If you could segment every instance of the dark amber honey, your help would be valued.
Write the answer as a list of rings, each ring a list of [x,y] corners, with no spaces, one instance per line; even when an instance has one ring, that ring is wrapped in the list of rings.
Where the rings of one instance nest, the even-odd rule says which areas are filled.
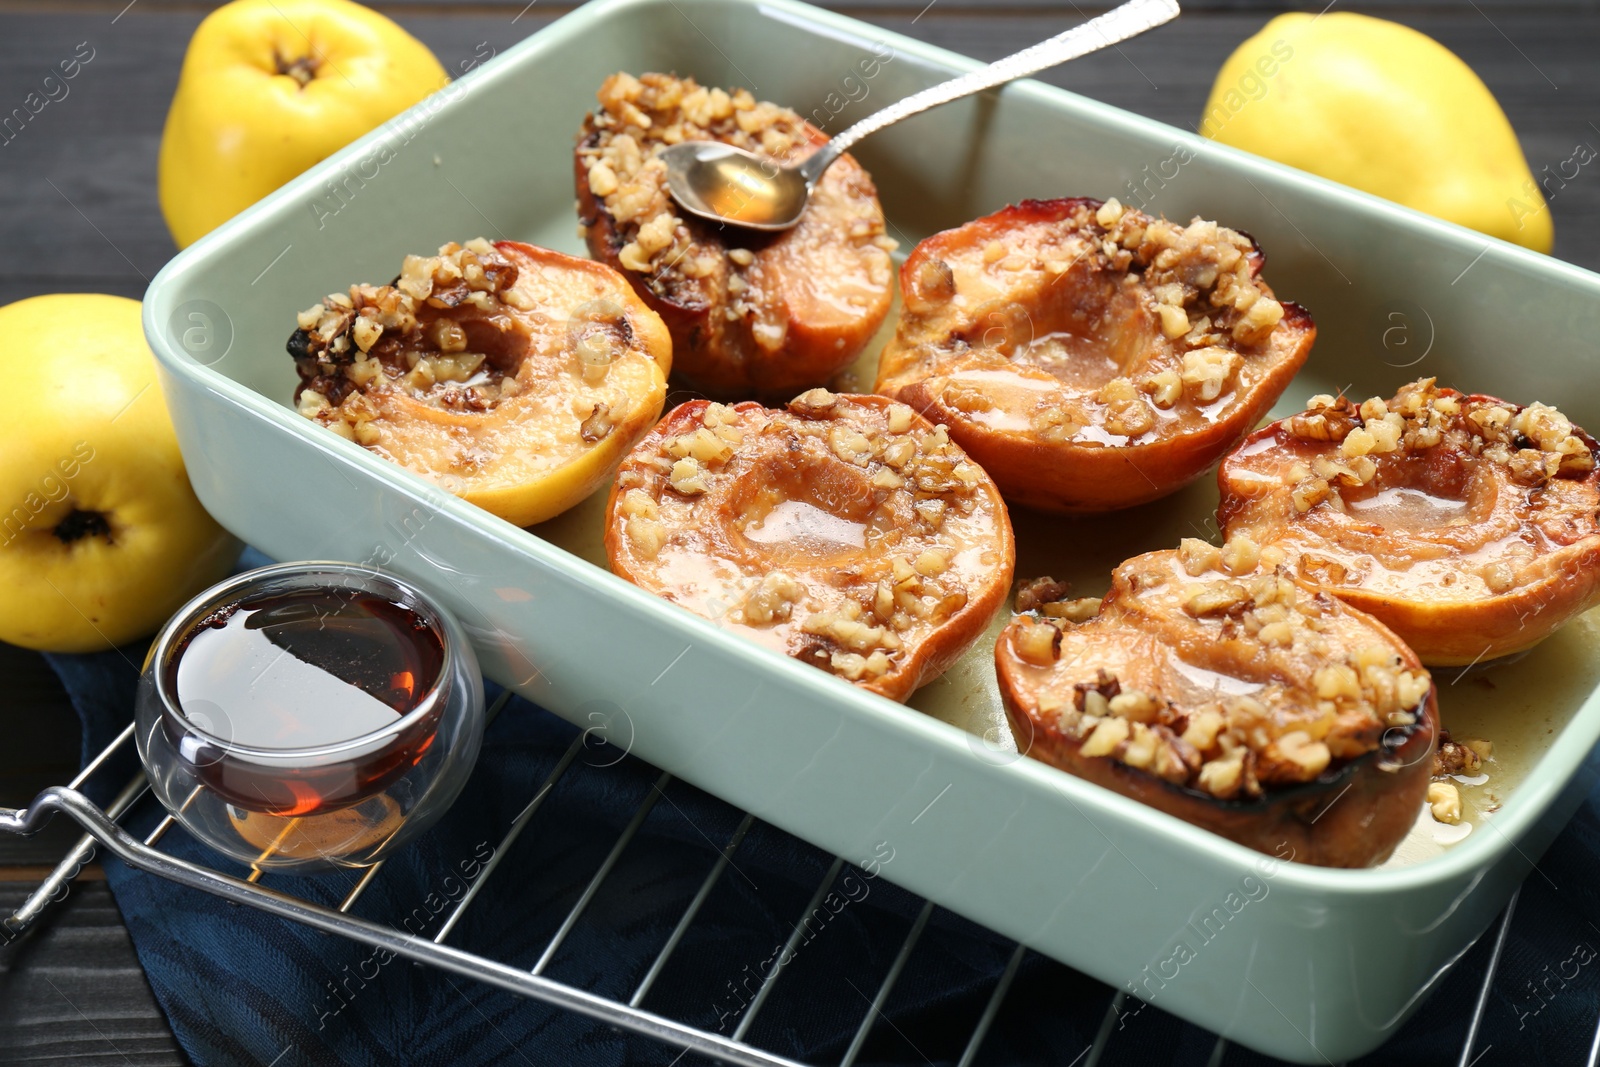
[[[331,589],[312,589],[251,596],[210,614],[185,634],[167,665],[167,685],[186,723],[165,722],[170,740],[194,766],[200,781],[236,806],[249,811],[301,816],[348,806],[383,789],[421,759],[433,742],[441,710],[437,703],[396,731],[397,724],[426,704],[444,664],[445,650],[439,629],[413,607],[370,593]],[[376,734],[367,743],[346,744]]]

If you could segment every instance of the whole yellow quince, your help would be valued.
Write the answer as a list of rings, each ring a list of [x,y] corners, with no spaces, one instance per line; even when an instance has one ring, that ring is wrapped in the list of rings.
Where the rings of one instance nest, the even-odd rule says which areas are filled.
[[[116,296],[73,294],[35,297],[0,308],[0,330],[6,386],[0,396],[0,570],[0,640],[28,648],[74,652],[104,649],[152,632],[192,595],[228,574],[240,545],[205,512],[190,485],[141,325],[141,303]]]
[[[176,243],[182,248],[316,163],[447,84],[447,74],[429,50],[389,19],[349,0],[236,0],[208,15],[191,38],[163,135],[158,164],[161,209]]]
[[[1200,131],[1203,135],[1541,252],[1549,252],[1554,234],[1550,214],[1507,117],[1485,84],[1460,58],[1426,35],[1390,21],[1352,13],[1334,12],[1317,17],[1301,13],[1279,15],[1239,47],[1222,66],[1208,100]]]

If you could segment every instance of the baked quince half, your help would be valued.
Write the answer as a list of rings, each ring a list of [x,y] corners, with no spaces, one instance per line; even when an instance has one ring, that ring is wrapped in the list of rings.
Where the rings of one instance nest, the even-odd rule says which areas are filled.
[[[301,380],[294,397],[300,414],[519,526],[550,519],[592,493],[661,414],[672,348],[667,329],[615,271],[601,264],[516,242],[445,244],[436,256],[406,256],[400,276],[390,286],[354,285],[301,313],[288,345]]]
[[[1263,552],[1242,535],[1219,548],[1191,538],[1174,550],[1136,556],[1118,567],[1103,602],[1058,600],[1023,589],[1018,605],[1035,609],[1009,623],[996,644],[999,685],[1019,751],[1257,850],[1323,866],[1365,867],[1385,860],[1416,821],[1427,791],[1438,725],[1435,686],[1413,652],[1381,623],[1262,560]]]
[[[883,397],[835,394],[816,388],[774,411],[751,401],[729,406],[697,399],[673,409],[622,463],[609,498],[604,545],[615,574],[747,638],[897,701],[946,670],[983,631],[1008,594],[1016,555],[1009,517],[995,485],[939,427]]]
[[[574,157],[578,208],[590,254],[618,269],[667,324],[673,336],[676,370],[686,382],[713,396],[787,396],[824,383],[856,358],[886,318],[892,301],[894,240],[886,235],[884,219],[871,178],[848,153],[831,165],[812,193],[808,207],[796,227],[775,235],[721,226],[678,211],[666,188],[666,166],[658,156],[667,145],[694,140],[718,141],[744,148],[785,166],[799,163],[827,139],[792,110],[756,100],[748,91],[701,87],[693,79],[649,72],[637,78],[621,72],[607,79],[598,92],[600,108],[586,117]]]
[[[1524,651],[1600,600],[1600,472],[1595,468],[1600,445],[1555,408],[1537,403],[1523,407],[1490,396],[1462,394],[1429,378],[1406,384],[1391,399],[1373,398],[1360,403],[1325,395],[1313,397],[1306,411],[1262,428],[1221,465],[1219,519],[1226,534],[1242,533],[1282,553],[1298,577],[1384,621],[1433,666],[1472,664]]]
[[[1249,236],[1197,218],[1185,227],[1108,201],[1080,198],[1024,202],[920,242],[901,268],[903,308],[896,335],[882,355],[875,391],[906,402],[937,422],[992,475],[1009,501],[1052,512],[1097,512],[1127,507],[1167,495],[1194,479],[1244,436],[1270,408],[1308,356],[1316,328],[1303,308],[1277,300],[1260,275],[1264,256]]]

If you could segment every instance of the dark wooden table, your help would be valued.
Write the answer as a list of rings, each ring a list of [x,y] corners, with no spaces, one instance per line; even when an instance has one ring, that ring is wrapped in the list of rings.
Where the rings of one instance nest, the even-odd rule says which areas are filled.
[[[0,0],[0,115],[20,104],[57,62],[87,42],[94,54],[63,98],[51,103],[0,150],[0,304],[48,292],[95,291],[136,297],[175,250],[158,212],[155,179],[159,137],[187,41],[210,4],[201,0]],[[181,1064],[185,1062],[148,990],[111,897],[94,869],[30,937],[0,952],[0,1064]],[[1431,3],[1340,3],[1338,8],[1381,14],[1427,32],[1477,69],[1509,113],[1534,172],[1555,168],[1581,144],[1600,147],[1600,13],[1591,0],[1536,5],[1517,0],[1437,0]],[[1044,80],[1176,125],[1193,129],[1215,72],[1230,50],[1285,5],[1246,0],[1187,1],[1180,22],[1047,75]],[[68,779],[77,765],[77,727],[60,687],[39,656],[0,645],[0,687],[7,744],[0,747],[0,805],[24,805],[41,786]],[[1065,28],[1079,16],[1077,4],[1055,0],[849,0],[832,5],[887,28],[984,59],[996,58]],[[449,70],[486,43],[500,52],[569,9],[539,0],[424,0],[377,5],[430,46]],[[1585,170],[1561,186],[1552,185],[1558,257],[1600,270],[1600,176]],[[30,842],[0,839],[0,913],[9,913],[71,837],[59,828]]]

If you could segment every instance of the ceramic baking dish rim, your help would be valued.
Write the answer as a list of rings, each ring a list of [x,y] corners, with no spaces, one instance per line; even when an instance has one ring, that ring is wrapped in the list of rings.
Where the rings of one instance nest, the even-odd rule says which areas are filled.
[[[748,660],[787,685],[810,687],[823,699],[839,702],[889,728],[909,732],[952,755],[971,757],[970,736],[963,730],[776,655],[673,606],[565,550],[446,493],[425,480],[348,442],[324,434],[290,409],[176,349],[161,326],[171,302],[169,294],[201,273],[214,254],[244,232],[267,228],[288,201],[296,202],[378,141],[382,127],[345,147],[179,253],[151,281],[143,309],[145,333],[162,366],[255,416],[268,420],[323,454],[331,464],[351,463],[388,487],[456,519],[476,536],[501,543],[531,558],[552,575],[592,587],[687,639]],[[1588,747],[1571,739],[1585,719],[1600,712],[1600,701],[1593,691],[1493,818],[1482,825],[1492,832],[1477,833],[1442,854],[1399,869],[1340,870],[1297,864],[1284,865],[1274,879],[1301,889],[1359,896],[1414,891],[1465,878],[1497,862],[1544,814],[1582,764]],[[1056,87],[1025,80],[1002,91],[1029,95],[1092,123],[1146,137],[1155,136],[1219,156],[1274,183],[1294,185],[1324,201],[1385,215],[1410,228],[1424,228],[1462,247],[1595,287],[1596,274],[1380,199]],[[1002,766],[985,763],[982,773],[1010,775],[1044,803],[1068,802],[1109,819],[1129,819],[1170,845],[1246,870],[1259,861],[1261,854],[1030,758]],[[431,116],[442,117],[470,93],[485,91],[500,77],[510,77],[517,56],[556,47],[559,41],[637,9],[737,3],[741,0],[593,0],[454,82],[440,93],[454,95]],[[747,0],[746,4],[767,17],[843,40],[864,41],[864,31],[930,66],[962,71],[982,65],[970,58],[792,0]]]

